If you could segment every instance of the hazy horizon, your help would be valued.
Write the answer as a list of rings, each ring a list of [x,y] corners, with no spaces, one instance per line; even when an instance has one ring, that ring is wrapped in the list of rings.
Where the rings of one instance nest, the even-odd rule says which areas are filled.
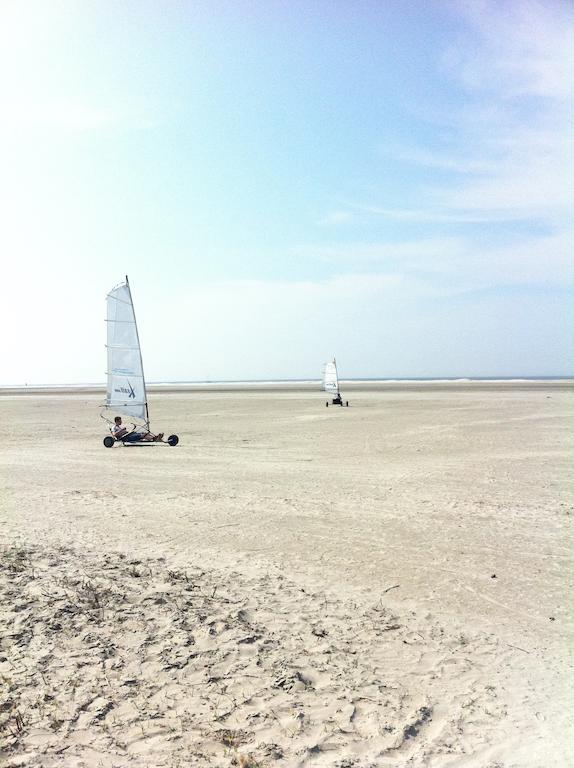
[[[352,383],[363,382],[433,382],[448,381],[452,382],[463,381],[487,382],[492,381],[543,381],[574,380],[574,374],[561,374],[542,376],[531,376],[526,374],[509,376],[498,376],[494,374],[489,376],[450,376],[446,375],[434,377],[404,377],[398,376],[362,377],[340,376],[339,381]],[[299,378],[275,379],[236,379],[214,380],[187,380],[147,381],[146,386],[205,385],[246,384],[321,383],[321,377],[297,377]],[[0,388],[10,389],[29,388],[67,388],[94,387],[105,389],[106,380],[99,381],[53,382],[24,382],[0,383]]]

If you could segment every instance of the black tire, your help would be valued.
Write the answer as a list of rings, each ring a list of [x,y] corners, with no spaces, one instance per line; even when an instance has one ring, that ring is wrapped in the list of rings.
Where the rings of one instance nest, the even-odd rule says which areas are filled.
[[[167,440],[167,441],[170,446],[175,447],[179,442],[179,437],[176,435],[170,435]]]
[[[108,435],[103,439],[103,443],[106,448],[110,448],[114,446],[115,440],[112,436]]]
[[[328,400],[326,403],[326,407],[330,406],[329,405]]]
[[[350,402],[346,401],[346,407],[349,407],[349,403]]]

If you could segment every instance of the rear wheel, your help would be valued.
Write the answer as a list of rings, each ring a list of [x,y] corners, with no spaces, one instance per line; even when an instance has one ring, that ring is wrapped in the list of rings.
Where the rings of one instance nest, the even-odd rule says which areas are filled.
[[[350,402],[346,401],[346,407],[349,407],[349,403]]]
[[[326,407],[330,406],[329,405],[328,400],[326,403]]]
[[[105,447],[110,448],[114,446],[115,440],[113,437],[108,435],[103,439],[103,443]]]
[[[179,441],[179,437],[176,435],[170,435],[167,440],[168,444],[173,447],[177,445]]]

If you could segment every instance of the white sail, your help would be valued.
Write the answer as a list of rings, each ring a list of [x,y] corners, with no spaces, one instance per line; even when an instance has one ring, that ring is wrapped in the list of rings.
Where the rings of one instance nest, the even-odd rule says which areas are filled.
[[[115,412],[148,423],[147,398],[139,340],[134,310],[129,284],[126,276],[126,282],[115,287],[107,296],[107,387],[106,406]]]
[[[332,362],[326,363],[323,376],[323,389],[328,392],[337,393],[339,392],[339,386],[336,362],[334,358]]]

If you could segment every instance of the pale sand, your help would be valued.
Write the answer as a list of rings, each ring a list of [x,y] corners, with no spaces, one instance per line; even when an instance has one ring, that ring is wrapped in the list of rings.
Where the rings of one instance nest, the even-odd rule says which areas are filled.
[[[0,587],[0,734],[3,766],[441,766],[574,766],[573,695],[572,531],[574,507],[572,469],[574,390],[566,385],[415,385],[347,388],[351,408],[325,408],[323,394],[301,386],[286,390],[152,394],[153,425],[180,434],[181,445],[104,449],[98,411],[99,393],[0,395],[3,432]]]

